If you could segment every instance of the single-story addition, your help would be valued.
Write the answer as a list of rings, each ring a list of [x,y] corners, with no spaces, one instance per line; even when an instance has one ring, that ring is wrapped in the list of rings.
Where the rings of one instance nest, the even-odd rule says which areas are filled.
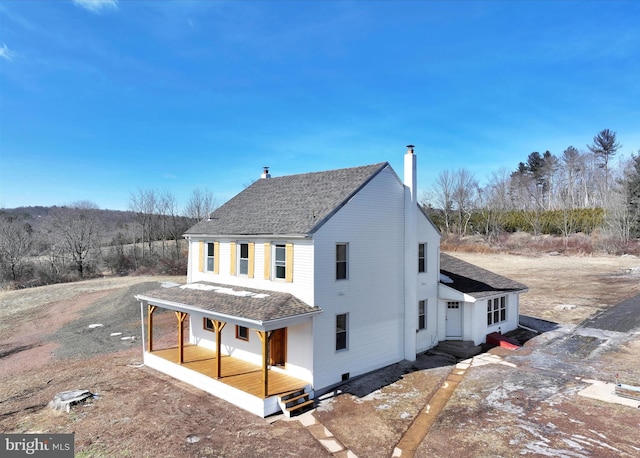
[[[411,145],[404,157],[404,181],[386,162],[363,166],[272,178],[267,168],[259,179],[186,232],[189,249],[186,285],[158,289],[135,297],[140,301],[145,341],[143,348],[144,364],[204,390],[262,417],[281,411],[288,413],[312,404],[313,398],[349,379],[406,359],[413,362],[417,355],[446,340],[470,340],[480,344],[489,332],[514,330],[518,324],[518,294],[527,290],[524,286],[440,253],[440,233],[417,202],[417,158]],[[176,344],[164,349],[153,335],[154,313],[160,309],[175,313],[177,328]]]
[[[519,295],[529,290],[525,285],[461,260],[445,253],[440,254],[440,267],[439,304],[441,313],[445,318],[440,334],[445,336],[443,340],[454,340],[471,341],[475,346],[484,343],[487,335],[496,332],[501,334],[516,329],[519,323]]]

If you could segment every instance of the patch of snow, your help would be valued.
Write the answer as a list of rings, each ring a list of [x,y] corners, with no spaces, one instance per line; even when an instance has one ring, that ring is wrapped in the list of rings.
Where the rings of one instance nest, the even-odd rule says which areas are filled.
[[[400,414],[400,418],[403,419],[410,419],[412,415],[407,412],[403,412]]]
[[[629,275],[640,275],[640,265],[639,267],[635,267],[631,268],[628,269],[627,272]]]
[[[561,310],[559,311],[566,310],[572,310],[576,309],[577,306],[572,304],[560,304],[553,308],[556,310]]]
[[[91,324],[87,327],[90,329],[94,329],[99,327],[103,327],[105,325],[101,324]]]
[[[121,337],[121,340],[125,341],[126,340],[135,340],[135,336],[127,336],[125,337]]]
[[[166,282],[161,282],[161,285],[159,285],[163,288],[169,288],[177,286],[181,285],[180,284],[175,282],[165,281]]]
[[[551,457],[558,458],[587,458],[588,455],[570,450],[565,450],[550,448],[545,445],[538,442],[534,442],[532,443],[526,444],[525,448],[530,451],[538,455]],[[528,452],[521,452],[522,455]]]
[[[265,298],[270,296],[268,294],[251,292],[252,291],[235,290],[231,288],[200,284],[196,283],[193,283],[180,286],[181,289],[187,289],[205,291],[211,291],[217,293],[230,295],[240,297]]]
[[[122,335],[122,332],[114,332],[109,335],[112,337],[118,336]]]
[[[566,438],[561,439],[568,445],[573,448],[576,449],[580,450],[584,450],[584,447],[578,443]]]
[[[606,435],[603,434],[597,431],[589,429],[590,433],[591,431],[592,433],[597,435],[604,439],[607,439]]]

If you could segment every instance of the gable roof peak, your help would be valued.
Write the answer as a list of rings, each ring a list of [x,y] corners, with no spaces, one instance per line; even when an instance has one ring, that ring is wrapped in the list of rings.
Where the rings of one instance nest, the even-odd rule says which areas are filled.
[[[186,234],[225,235],[291,235],[295,234],[308,235],[314,232],[355,194],[382,170],[390,165],[386,162],[375,164],[316,172],[311,172],[257,180],[212,213],[210,220],[198,223],[186,232]]]

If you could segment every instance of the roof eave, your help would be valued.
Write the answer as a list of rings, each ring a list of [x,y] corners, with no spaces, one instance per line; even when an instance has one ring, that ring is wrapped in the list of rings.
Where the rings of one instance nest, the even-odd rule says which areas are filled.
[[[341,209],[357,194],[370,182],[378,175],[381,171],[390,166],[389,162],[383,162],[378,169],[371,173],[371,175],[365,180],[349,195],[320,221],[311,227],[308,234],[313,234],[316,232],[330,219]]]
[[[195,312],[233,324],[237,324],[258,330],[268,331],[277,329],[309,320],[313,316],[322,313],[322,309],[316,307],[308,312],[270,320],[258,320],[216,312],[182,303],[156,298],[142,294],[134,296],[136,300],[143,301],[178,311],[190,313]]]

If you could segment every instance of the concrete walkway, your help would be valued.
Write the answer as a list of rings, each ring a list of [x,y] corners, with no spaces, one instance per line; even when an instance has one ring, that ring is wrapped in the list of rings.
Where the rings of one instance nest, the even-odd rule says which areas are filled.
[[[500,356],[484,353],[475,357],[458,362],[452,369],[444,381],[415,419],[396,446],[391,457],[413,457],[417,449],[424,439],[440,413],[444,408],[464,376],[468,368],[472,366],[480,366],[488,364],[501,364],[516,367],[513,363],[506,362]],[[332,432],[318,421],[313,414],[313,410],[296,418],[330,454],[340,458],[357,458],[357,455],[346,447],[336,438]]]
[[[334,456],[341,458],[357,458],[357,455],[347,448],[334,436],[332,432],[318,421],[313,414],[313,411],[310,411],[296,417],[300,422],[325,449]]]
[[[463,377],[466,371],[470,366],[472,360],[468,359],[456,364],[440,387],[434,394],[426,405],[416,417],[411,425],[400,440],[396,446],[393,453],[392,457],[413,457],[418,447],[424,439],[440,413],[447,403]]]

